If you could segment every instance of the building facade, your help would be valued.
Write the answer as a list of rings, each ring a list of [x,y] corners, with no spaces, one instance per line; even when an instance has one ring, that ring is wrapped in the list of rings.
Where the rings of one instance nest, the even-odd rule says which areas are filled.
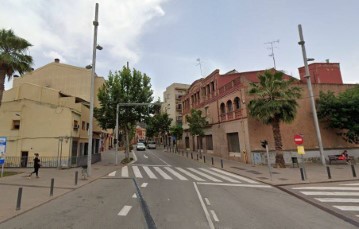
[[[194,150],[201,150],[206,153],[230,159],[239,160],[245,162],[254,162],[256,156],[261,157],[264,150],[261,146],[260,141],[266,139],[269,143],[270,150],[274,151],[274,141],[271,126],[265,125],[249,116],[247,105],[251,98],[248,94],[249,83],[258,82],[257,76],[265,71],[242,72],[240,73],[234,70],[222,75],[216,70],[205,78],[195,81],[190,87],[187,94],[182,98],[183,110],[183,117],[189,114],[191,109],[199,109],[208,122],[208,126],[204,129],[205,137],[191,136],[188,130],[188,124],[185,119],[183,127],[185,131],[183,136],[184,148]],[[304,138],[304,146],[307,151],[313,151],[313,155],[317,155],[319,148],[316,139],[316,135],[311,110],[306,83],[297,80],[297,86],[302,87],[302,98],[298,100],[299,107],[295,120],[290,124],[281,124],[281,130],[283,149],[287,156],[286,161],[289,161],[291,154],[296,153],[296,146],[293,140],[294,134],[301,134]],[[329,149],[352,148],[357,149],[359,145],[354,145],[346,142],[340,137],[337,136],[334,130],[326,128],[326,124],[321,122],[320,125],[324,148]],[[331,83],[313,84],[314,95],[318,98],[320,91],[332,91],[339,93],[355,85],[350,85]],[[284,79],[293,78],[285,74]]]

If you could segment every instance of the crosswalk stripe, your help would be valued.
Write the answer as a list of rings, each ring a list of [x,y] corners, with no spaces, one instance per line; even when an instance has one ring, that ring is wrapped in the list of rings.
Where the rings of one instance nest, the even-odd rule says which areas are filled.
[[[132,168],[136,178],[143,178],[141,173],[138,167],[136,166],[132,166]]]
[[[330,196],[328,195],[337,196],[359,196],[359,192],[322,192],[316,191],[310,192],[302,191],[301,193],[305,195],[323,195]]]
[[[112,171],[114,172],[112,172],[107,175],[112,177],[115,176],[117,171]]]
[[[201,178],[183,169],[179,167],[176,167],[176,169],[180,171],[193,179],[197,181],[206,181]]]
[[[164,167],[167,171],[168,169],[168,171],[179,179],[182,180],[188,180],[188,179],[180,174],[169,167]]]
[[[301,190],[333,190],[350,191],[359,191],[359,187],[297,187],[292,189]]]
[[[352,186],[359,186],[359,183],[352,183],[348,184],[341,184],[339,185]]]
[[[189,168],[187,169],[198,174],[212,181],[217,182],[222,182],[222,181],[215,178],[204,173],[197,170],[193,168]]]
[[[334,207],[344,211],[359,211],[359,206],[332,206]]]
[[[163,178],[168,180],[172,180],[173,179],[162,170],[158,167],[154,167],[154,168]]]
[[[313,198],[321,202],[335,202],[350,203],[359,203],[359,199],[347,198]]]
[[[122,177],[128,177],[129,176],[128,173],[128,167],[126,166],[124,167],[122,167],[122,172],[121,173]]]
[[[143,166],[143,167],[145,171],[151,179],[157,179],[157,178],[153,172],[146,166]]]
[[[258,182],[252,180],[241,176],[239,175],[233,174],[216,168],[210,168],[213,170],[226,175],[232,177],[233,177],[240,180],[253,184],[258,184]]]
[[[228,177],[222,175],[217,173],[204,168],[199,168],[203,171],[205,171],[205,172],[221,178],[224,180],[226,180],[233,183],[241,183],[241,182]]]

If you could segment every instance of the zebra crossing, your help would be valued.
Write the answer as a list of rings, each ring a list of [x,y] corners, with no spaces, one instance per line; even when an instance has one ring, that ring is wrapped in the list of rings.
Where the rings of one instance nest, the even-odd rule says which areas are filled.
[[[227,182],[238,184],[240,183],[259,184],[259,182],[234,174],[215,168],[186,168],[167,166],[157,166],[135,165],[121,167],[121,170],[111,172],[106,176],[111,177],[115,177],[128,178],[132,177],[139,178],[144,178],[157,180],[161,179],[166,180],[188,181],[205,182],[214,182],[218,183]]]
[[[350,183],[346,184],[341,184],[338,186],[317,186],[299,187],[291,188],[306,196],[308,196],[321,203],[327,204],[336,209],[346,212],[352,212],[355,216],[359,218],[359,183]]]

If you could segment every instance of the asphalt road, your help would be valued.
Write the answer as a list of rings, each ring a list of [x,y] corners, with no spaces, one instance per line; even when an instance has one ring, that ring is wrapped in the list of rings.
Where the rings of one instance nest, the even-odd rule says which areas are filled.
[[[45,204],[0,225],[0,228],[160,228],[275,228],[355,228],[356,227],[312,205],[276,188],[210,167],[206,164],[190,160],[180,156],[157,149],[140,152],[136,152],[137,161],[131,165],[126,166],[92,183]]]

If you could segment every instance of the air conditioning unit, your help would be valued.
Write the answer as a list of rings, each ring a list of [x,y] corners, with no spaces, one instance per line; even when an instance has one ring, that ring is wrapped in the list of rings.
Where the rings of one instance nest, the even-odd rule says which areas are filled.
[[[73,128],[75,129],[79,129],[80,126],[77,124],[75,124]]]

